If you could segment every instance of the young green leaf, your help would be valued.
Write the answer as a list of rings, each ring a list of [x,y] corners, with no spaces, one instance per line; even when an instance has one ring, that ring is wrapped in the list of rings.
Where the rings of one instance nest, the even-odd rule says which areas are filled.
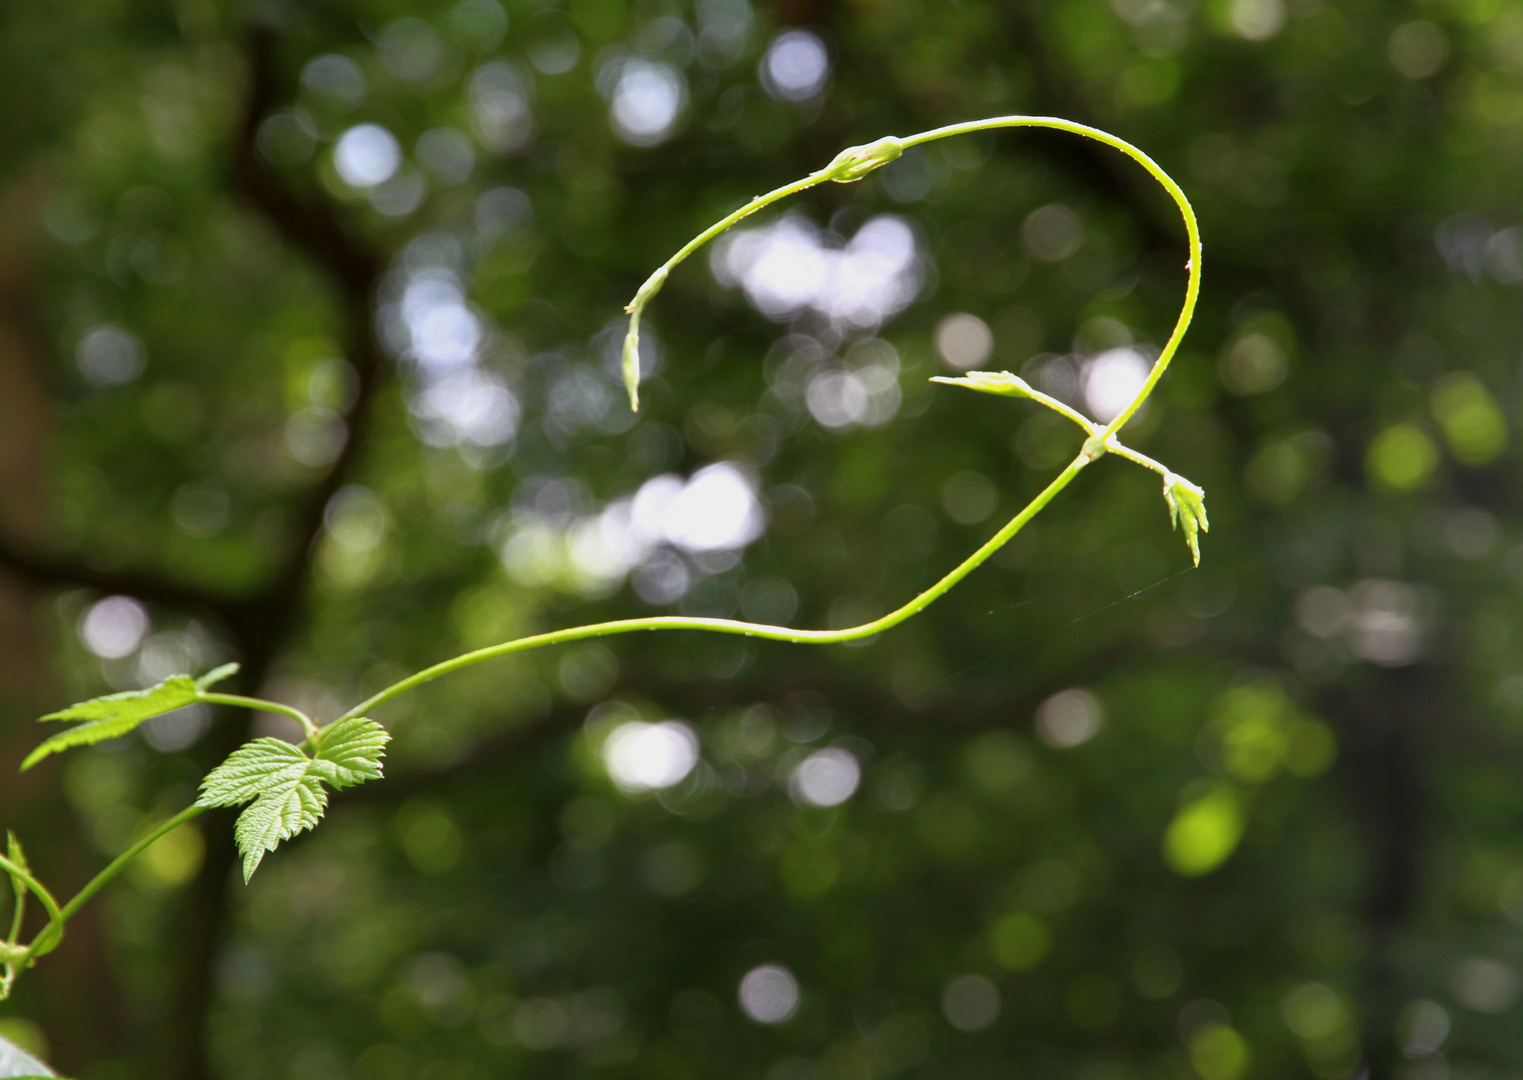
[[[1003,396],[1029,398],[1034,396],[1032,388],[1021,378],[1007,371],[993,372],[971,371],[960,377],[933,376],[931,382],[949,385],[960,386],[974,390]]]
[[[1174,527],[1182,527],[1186,541],[1191,551],[1194,565],[1198,566],[1200,561],[1198,533],[1209,531],[1209,526],[1204,501],[1204,489],[1172,472],[1165,472],[1163,482],[1163,491]]]
[[[317,825],[327,807],[328,797],[323,782],[338,790],[381,777],[384,748],[390,737],[380,725],[366,718],[353,718],[335,724],[320,736],[313,758],[296,746],[274,738],[259,738],[238,749],[203,780],[197,805],[207,807],[240,805],[253,802],[240,816],[235,827],[235,840],[243,859],[244,880],[248,881],[266,853],[275,850],[280,842]]]
[[[22,763],[23,772],[51,754],[77,746],[88,745],[128,734],[146,720],[196,702],[207,688],[237,671],[238,664],[224,664],[198,679],[185,675],[172,676],[151,688],[99,697],[42,717],[41,721],[86,721],[48,739],[34,750]]]
[[[366,718],[351,718],[334,724],[321,734],[315,765],[322,770],[322,779],[338,790],[382,776],[381,764],[385,746],[392,737],[378,723]]]

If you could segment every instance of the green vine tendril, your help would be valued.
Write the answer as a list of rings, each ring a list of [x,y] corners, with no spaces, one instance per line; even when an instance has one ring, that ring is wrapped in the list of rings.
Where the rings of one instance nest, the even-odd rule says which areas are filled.
[[[246,868],[282,840],[317,823],[328,799],[319,781],[338,788],[378,776],[386,735],[366,717],[375,708],[434,679],[483,662],[552,645],[645,630],[695,630],[801,644],[833,644],[863,640],[890,629],[924,610],[997,552],[1095,460],[1110,452],[1160,474],[1171,520],[1182,532],[1198,565],[1198,534],[1208,528],[1202,489],[1119,441],[1117,433],[1138,411],[1156,387],[1189,327],[1200,290],[1202,252],[1197,219],[1180,186],[1142,150],[1102,130],[1054,117],[1006,116],[946,126],[903,138],[887,137],[842,151],[827,167],[752,200],[690,240],[646,280],[626,309],[631,319],[623,350],[623,373],[632,408],[638,410],[640,316],[674,269],[699,248],[745,218],[788,197],[825,182],[853,183],[901,156],[906,149],[954,136],[1007,128],[1033,127],[1059,130],[1101,142],[1129,156],[1163,187],[1181,212],[1188,240],[1188,277],[1182,311],[1139,392],[1108,424],[1100,425],[1008,372],[975,372],[931,381],[1004,396],[1030,399],[1076,423],[1087,436],[1079,453],[1027,506],[940,580],[889,614],[855,627],[833,630],[798,629],[717,618],[662,616],[617,620],[534,635],[469,652],[434,665],[388,686],[321,728],[301,712],[272,701],[206,692],[211,680],[228,672],[223,669],[196,682],[178,676],[151,690],[96,699],[51,718],[89,720],[51,741],[60,749],[121,735],[149,716],[196,701],[281,713],[300,722],[307,740],[297,749],[265,738],[246,745],[206,779],[198,802],[150,831],[108,865],[62,908],[31,873],[14,838],[0,866],[11,880],[16,897],[10,936],[0,946],[0,999],[7,997],[19,972],[61,943],[67,920],[149,846],[213,806],[253,802],[238,824]],[[27,893],[41,901],[50,921],[27,946],[19,942]]]

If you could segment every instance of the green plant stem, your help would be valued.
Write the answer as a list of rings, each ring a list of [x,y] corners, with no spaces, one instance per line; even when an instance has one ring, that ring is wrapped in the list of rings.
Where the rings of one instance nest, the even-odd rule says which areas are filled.
[[[21,881],[41,902],[49,918],[49,926],[42,931],[23,954],[13,963],[16,970],[24,969],[34,957],[52,949],[42,947],[43,939],[51,936],[55,943],[62,940],[66,920],[51,893],[25,869],[7,858],[0,856],[0,869],[4,870],[15,880]]]
[[[477,650],[434,665],[384,689],[347,712],[340,720],[360,716],[405,692],[447,674],[481,662],[550,645],[643,630],[700,630],[794,643],[832,644],[859,641],[894,627],[928,607],[996,552],[1075,478],[1092,457],[1082,452],[1038,495],[989,540],[944,577],[898,609],[860,626],[836,630],[803,630],[727,619],[665,616],[611,621],[536,635]]]
[[[1075,423],[1090,437],[1099,437],[1103,435],[1104,429],[1067,404],[1035,389],[1021,395],[1043,405]],[[1163,475],[1171,472],[1163,464],[1123,444],[1113,435],[1103,440],[1106,450]],[[956,379],[936,377],[931,381],[958,384]]]
[[[630,394],[632,410],[638,411],[638,387],[639,364],[638,348],[640,319],[645,306],[661,288],[670,272],[693,252],[743,219],[788,196],[805,190],[830,178],[821,171],[783,186],[742,206],[692,239],[657,269],[642,286],[625,310],[631,317],[623,349],[625,379]]]
[[[310,738],[315,737],[320,729],[311,719],[298,709],[278,703],[264,700],[236,695],[202,692],[199,699],[208,703],[225,705],[281,714],[297,720],[302,726],[305,734]]]
[[[1110,451],[1163,475],[1168,496],[1170,479],[1182,482],[1160,463],[1121,444],[1115,433],[1131,419],[1157,385],[1190,324],[1199,295],[1202,255],[1197,220],[1183,191],[1149,156],[1125,141],[1094,128],[1053,117],[1006,116],[947,126],[901,139],[887,137],[869,145],[848,148],[823,169],[752,200],[690,240],[648,278],[626,309],[631,319],[624,346],[624,372],[632,407],[638,409],[639,327],[644,307],[658,294],[673,269],[703,245],[743,219],[780,200],[827,181],[851,183],[898,157],[907,148],[958,135],[1003,128],[1036,127],[1065,131],[1107,144],[1137,161],[1169,194],[1182,213],[1189,242],[1188,279],[1184,304],[1170,336],[1134,399],[1103,428],[1051,396],[1035,392],[1028,395],[1079,425],[1088,434],[1082,451],[1024,509],[939,581],[891,613],[857,627],[834,630],[804,630],[725,619],[660,616],[612,621],[539,634],[470,652],[425,669],[378,692],[333,722],[359,717],[406,692],[452,672],[493,659],[556,644],[644,630],[690,630],[715,632],[793,643],[832,644],[864,640],[910,619],[950,590],[1010,540],[1094,459]],[[9,956],[0,985],[0,998],[7,996],[18,972],[61,942],[68,919],[155,841],[203,813],[204,807],[192,806],[157,826],[111,862],[60,909],[51,894],[24,868],[1,856],[0,867],[10,875],[18,896],[9,945],[13,952],[20,931],[26,890],[33,892],[48,910],[49,924],[18,957]],[[298,709],[256,698],[202,692],[202,701],[282,714],[298,721],[314,747],[324,730]]]
[[[19,937],[24,920],[25,912],[25,903],[28,893],[24,884],[17,878],[11,877],[14,896],[14,905],[11,926],[7,941],[11,945],[15,945]]]
[[[13,881],[21,881],[41,900],[50,917],[49,925],[40,932],[23,954],[7,967],[7,974],[0,983],[0,1001],[6,996],[17,971],[23,969],[34,959],[53,951],[61,943],[67,922],[108,883],[117,876],[139,855],[163,836],[205,812],[204,807],[192,806],[159,825],[141,838],[104,868],[61,908],[48,890],[23,869],[8,859],[0,856],[0,868],[10,874]],[[20,928],[14,919],[10,942],[13,946]]]
[[[25,884],[18,878],[8,875],[13,889],[14,899],[12,920],[6,944],[11,950],[15,947],[23,927],[28,890]],[[13,961],[7,960],[0,975],[0,1000],[7,998],[16,976],[16,969]]]
[[[861,626],[839,630],[803,630],[724,619],[662,616],[614,621],[535,635],[474,651],[434,665],[380,691],[345,713],[341,720],[361,716],[401,694],[447,674],[481,662],[550,645],[643,630],[699,630],[796,643],[830,644],[862,640],[899,624],[924,609],[984,562],[1069,484],[1090,460],[1109,450],[1167,476],[1169,471],[1153,459],[1122,446],[1114,437],[1156,387],[1190,324],[1198,298],[1202,257],[1197,220],[1183,191],[1144,151],[1099,129],[1053,117],[1007,116],[947,126],[898,140],[892,138],[844,152],[826,168],[755,198],[691,239],[646,280],[626,310],[632,316],[624,350],[624,366],[632,404],[637,409],[638,335],[641,312],[662,287],[672,270],[700,247],[741,220],[778,201],[827,181],[852,182],[899,155],[902,149],[958,135],[1003,128],[1034,127],[1059,130],[1091,138],[1121,151],[1138,163],[1165,188],[1182,214],[1189,242],[1188,278],[1184,305],[1169,338],[1135,398],[1102,429],[1057,400],[1040,394],[1041,402],[1080,424],[1090,435],[1082,452],[1025,508],[988,541],[941,580],[895,611]]]
[[[1103,432],[1107,440],[1126,424],[1151,394],[1176,352],[1190,324],[1198,301],[1202,269],[1202,249],[1197,218],[1183,190],[1150,156],[1128,142],[1100,129],[1054,117],[1006,116],[945,126],[902,139],[901,143],[906,148],[957,135],[1004,128],[1031,127],[1059,130],[1095,140],[1120,151],[1142,166],[1167,192],[1181,213],[1188,239],[1187,285],[1184,304],[1170,336],[1154,363],[1147,379],[1131,402],[1108,423]]]
[[[206,808],[192,805],[159,825],[141,838],[104,868],[62,907],[62,917],[66,922],[103,887],[120,873],[136,857],[162,837],[204,813]]]

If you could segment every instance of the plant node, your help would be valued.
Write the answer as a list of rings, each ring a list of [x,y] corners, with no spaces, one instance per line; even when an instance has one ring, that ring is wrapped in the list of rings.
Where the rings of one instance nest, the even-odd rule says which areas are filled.
[[[876,169],[900,157],[905,149],[901,139],[891,136],[887,136],[870,143],[844,149],[821,173],[821,177],[838,183],[848,183],[858,181]]]

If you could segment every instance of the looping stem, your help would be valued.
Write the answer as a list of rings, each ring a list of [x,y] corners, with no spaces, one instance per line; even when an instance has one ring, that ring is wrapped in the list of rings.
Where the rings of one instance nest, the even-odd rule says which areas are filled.
[[[1180,186],[1141,149],[1100,129],[1054,117],[1006,116],[943,127],[901,139],[890,137],[842,152],[829,166],[749,201],[686,243],[648,278],[626,309],[631,320],[624,347],[624,375],[633,408],[638,408],[640,318],[646,305],[655,297],[675,267],[702,246],[743,219],[776,202],[827,181],[852,182],[899,156],[904,149],[957,135],[1002,128],[1029,127],[1056,129],[1093,139],[1121,151],[1142,166],[1170,195],[1183,217],[1189,245],[1188,276],[1184,304],[1170,336],[1136,397],[1102,429],[1063,403],[1039,394],[1041,402],[1080,424],[1089,435],[1084,449],[1037,497],[994,536],[937,583],[891,613],[861,626],[840,630],[802,630],[723,619],[662,616],[614,621],[535,635],[467,653],[425,669],[378,692],[338,719],[359,717],[399,695],[439,677],[480,662],[554,644],[641,630],[682,629],[734,634],[795,643],[830,644],[865,639],[905,621],[944,594],[1006,543],[1093,459],[1111,451],[1169,477],[1170,472],[1154,460],[1121,445],[1115,436],[1152,392],[1175,353],[1191,321],[1200,290],[1202,255],[1197,219]]]
[[[623,353],[624,374],[633,409],[638,407],[640,317],[646,305],[658,294],[673,269],[704,244],[743,219],[776,202],[824,182],[852,183],[899,156],[905,149],[957,135],[1002,128],[1035,127],[1065,131],[1107,144],[1135,160],[1166,190],[1182,213],[1189,244],[1188,278],[1183,307],[1170,336],[1133,401],[1102,427],[1063,403],[1025,387],[1018,396],[1030,396],[1078,424],[1087,435],[1083,450],[1024,508],[974,552],[933,585],[889,614],[857,627],[835,630],[803,630],[724,619],[665,616],[620,620],[539,634],[470,652],[432,666],[381,690],[334,721],[355,718],[418,686],[471,665],[549,645],[642,630],[698,630],[795,643],[828,644],[864,640],[914,617],[960,582],[1011,539],[1093,460],[1111,452],[1162,474],[1171,511],[1185,522],[1192,551],[1196,551],[1195,534],[1206,527],[1200,489],[1182,480],[1159,463],[1121,444],[1116,435],[1153,391],[1175,353],[1191,321],[1200,290],[1202,254],[1197,221],[1183,190],[1149,157],[1135,146],[1098,129],[1053,117],[1006,116],[943,127],[901,139],[890,136],[843,151],[825,168],[752,200],[690,240],[648,278],[626,309],[631,319]],[[151,844],[205,811],[193,805],[156,827],[115,859],[60,909],[49,892],[17,861],[0,856],[0,867],[16,885],[19,905],[23,887],[38,897],[47,911],[50,922],[23,951],[17,948],[20,915],[0,957],[0,1000],[7,996],[18,972],[61,942],[68,919]],[[201,701],[285,714],[300,722],[310,744],[316,744],[324,730],[298,709],[256,698],[201,692]]]

